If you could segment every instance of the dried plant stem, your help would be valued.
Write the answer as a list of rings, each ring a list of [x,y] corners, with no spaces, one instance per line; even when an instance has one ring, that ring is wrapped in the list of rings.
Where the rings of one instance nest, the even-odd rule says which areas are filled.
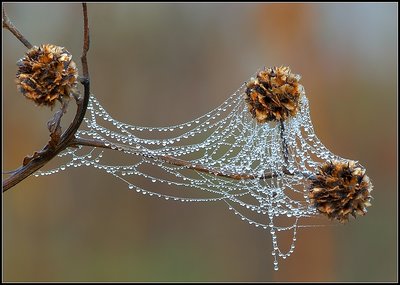
[[[83,2],[84,28],[84,38],[83,51],[81,59],[83,68],[83,78],[80,79],[84,87],[84,94],[83,98],[75,97],[77,106],[76,114],[73,121],[65,132],[64,132],[56,145],[47,144],[41,151],[35,153],[32,158],[30,158],[24,162],[23,166],[15,170],[12,175],[3,181],[3,192],[4,192],[11,188],[42,167],[64,149],[69,146],[71,141],[75,138],[75,134],[84,118],[89,100],[90,92],[90,85],[87,58],[87,54],[89,47],[89,34],[87,10],[86,4]],[[4,17],[5,13],[3,8],[3,27],[5,21]],[[15,36],[21,40],[26,38]],[[9,22],[8,17],[7,20]]]
[[[82,3],[83,14],[84,18],[84,41],[82,54],[81,59],[83,71],[83,75],[88,82],[89,80],[89,73],[87,59],[87,53],[89,49],[90,42],[89,27],[87,11],[87,7],[86,3]]]
[[[239,173],[227,173],[215,168],[207,168],[206,166],[199,164],[195,164],[191,162],[175,158],[171,156],[165,155],[150,155],[146,153],[139,150],[133,150],[129,148],[123,146],[119,146],[119,149],[125,149],[130,152],[134,152],[134,154],[165,162],[171,165],[180,166],[187,167],[185,168],[205,173],[211,174],[216,176],[228,178],[236,180],[259,179],[268,179],[273,178],[278,176],[278,174],[273,172],[266,172],[261,175],[257,174]],[[92,139],[88,139],[76,138],[70,142],[70,147],[84,146],[99,147],[99,148],[114,149],[110,145],[98,140]],[[290,173],[285,167],[283,170],[284,174],[289,175],[295,175],[295,173]],[[306,178],[310,174],[306,173],[302,173]]]
[[[31,49],[33,47],[32,45],[19,31],[12,23],[9,19],[5,11],[4,7],[2,7],[3,9],[2,14],[3,18],[2,23],[3,21],[3,28],[9,29],[8,30],[12,33],[13,33],[15,37],[21,41],[28,49]]]
[[[283,167],[287,168],[289,164],[288,163],[288,158],[289,156],[287,143],[284,135],[285,131],[284,122],[283,120],[280,120],[280,135],[282,142],[282,154],[285,162],[285,166]]]

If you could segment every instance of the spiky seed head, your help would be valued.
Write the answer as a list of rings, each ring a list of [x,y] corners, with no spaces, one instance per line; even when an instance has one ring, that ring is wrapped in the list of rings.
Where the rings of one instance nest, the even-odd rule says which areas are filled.
[[[365,173],[365,169],[354,161],[330,161],[321,165],[315,175],[310,178],[309,190],[308,194],[311,202],[319,212],[327,216],[331,219],[335,219],[342,223],[347,222],[351,214],[354,218],[357,215],[363,215],[367,212],[366,207],[372,206],[370,202],[372,198],[370,194],[372,190],[372,185],[369,178]]]
[[[290,68],[282,66],[278,67],[268,68],[259,72],[256,77],[251,79],[247,84],[245,93],[246,95],[245,101],[246,100],[249,110],[253,117],[260,123],[264,123],[270,121],[281,121],[297,114],[299,107],[299,101],[300,97],[304,92],[303,86],[299,83],[300,75],[291,73]]]
[[[49,44],[45,44],[38,47],[36,46],[28,50],[25,56],[17,62],[18,70],[16,76],[16,81],[18,89],[25,97],[32,100],[38,105],[43,105],[53,107],[57,100],[61,101],[70,96],[77,83],[78,73],[76,65],[72,60],[72,55],[63,47]]]

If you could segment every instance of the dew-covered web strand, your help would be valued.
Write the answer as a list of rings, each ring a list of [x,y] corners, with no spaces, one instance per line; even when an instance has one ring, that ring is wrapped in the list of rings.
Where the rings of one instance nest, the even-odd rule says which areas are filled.
[[[310,117],[308,101],[304,93],[301,97],[299,113],[284,122],[285,131],[284,136],[289,153],[287,166],[284,158],[280,125],[276,123],[259,124],[251,117],[244,99],[245,83],[235,93],[219,106],[211,111],[195,119],[174,126],[154,127],[135,126],[118,121],[108,114],[95,97],[91,97],[83,126],[75,136],[82,139],[89,138],[97,140],[129,157],[135,158],[135,162],[124,164],[115,164],[108,160],[108,151],[92,147],[67,148],[59,157],[69,161],[54,169],[36,172],[35,176],[53,174],[71,167],[88,166],[110,174],[127,185],[129,189],[151,196],[171,200],[186,202],[225,202],[230,210],[243,221],[270,232],[273,246],[274,268],[278,270],[278,258],[286,258],[292,253],[295,247],[297,228],[305,226],[298,223],[301,219],[316,216],[316,209],[311,206],[307,196],[306,176],[315,172],[320,161],[328,159],[342,159],[332,153],[319,141],[314,132]],[[190,165],[201,165],[206,169],[213,169],[221,173],[249,174],[260,178],[250,179],[231,179],[191,168]],[[293,231],[292,243],[286,253],[280,252],[277,232]],[[275,221],[280,217],[294,218],[292,225],[280,226]],[[172,165],[165,157],[173,157],[188,161],[187,165]],[[266,172],[275,174],[269,178],[262,178]],[[293,174],[288,176],[284,169]]]

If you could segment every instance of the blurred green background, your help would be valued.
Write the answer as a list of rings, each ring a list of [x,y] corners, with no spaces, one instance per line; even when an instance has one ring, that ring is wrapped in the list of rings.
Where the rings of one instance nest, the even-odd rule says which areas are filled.
[[[397,3],[377,4],[99,4],[88,4],[91,38],[89,57],[92,91],[110,114],[121,121],[137,125],[162,126],[184,122],[205,113],[220,104],[254,73],[264,66],[289,65],[294,73],[300,73],[310,102],[311,114],[317,136],[336,155],[361,161],[374,185],[373,204],[367,215],[345,225],[299,230],[296,250],[290,258],[280,261],[280,270],[274,273],[270,234],[241,221],[229,211],[224,203],[195,204],[167,201],[142,195],[128,190],[127,185],[111,176],[92,168],[71,169],[59,174],[40,178],[30,177],[3,195],[3,281],[397,281],[397,275],[397,63]],[[49,140],[45,124],[52,114],[49,110],[35,106],[15,90],[16,61],[24,55],[26,48],[7,31],[3,29],[3,171],[19,167],[24,156],[42,147]],[[82,47],[82,14],[80,4],[23,4],[9,3],[4,5],[10,18],[33,44],[51,43],[64,46],[71,52],[79,66]],[[68,119],[75,113],[71,107]]]

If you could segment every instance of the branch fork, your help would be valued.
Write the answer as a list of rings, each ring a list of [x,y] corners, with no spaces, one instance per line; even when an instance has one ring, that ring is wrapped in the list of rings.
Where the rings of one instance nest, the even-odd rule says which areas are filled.
[[[61,109],[55,113],[53,117],[48,123],[48,128],[50,132],[50,141],[39,151],[30,156],[25,157],[23,161],[23,165],[17,169],[11,172],[11,176],[3,180],[3,193],[20,182],[42,167],[59,153],[69,146],[71,141],[75,139],[75,134],[84,118],[89,100],[90,92],[90,87],[89,72],[87,60],[87,53],[89,49],[89,32],[87,10],[86,3],[82,3],[83,14],[84,18],[84,39],[83,50],[81,58],[83,72],[83,76],[80,80],[84,87],[84,94],[83,99],[73,94],[77,105],[77,110],[73,121],[64,133],[62,135],[60,123],[63,115],[67,109],[67,104],[65,100],[62,103]],[[11,22],[8,17],[3,6],[3,27],[7,29],[11,32],[29,49],[33,47]]]

